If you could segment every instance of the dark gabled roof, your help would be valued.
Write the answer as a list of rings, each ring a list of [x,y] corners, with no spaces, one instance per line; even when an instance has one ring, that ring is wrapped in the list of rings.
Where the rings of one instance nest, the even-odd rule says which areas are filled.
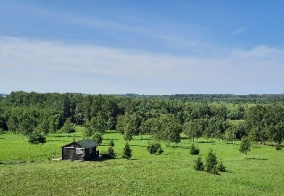
[[[98,146],[98,144],[93,140],[87,139],[86,139],[76,142],[84,148],[90,148]]]
[[[73,144],[78,144],[83,148],[90,148],[95,147],[100,145],[93,140],[87,139],[83,139],[85,140],[77,141],[78,142],[73,142],[69,144],[62,146],[62,148],[67,147]]]

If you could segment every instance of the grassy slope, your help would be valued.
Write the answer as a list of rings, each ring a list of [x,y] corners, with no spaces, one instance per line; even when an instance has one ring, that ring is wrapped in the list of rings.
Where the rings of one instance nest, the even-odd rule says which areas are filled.
[[[179,145],[168,147],[163,146],[165,151],[164,155],[150,155],[146,150],[147,144],[150,140],[146,136],[143,141],[138,137],[130,143],[133,153],[133,160],[116,159],[112,160],[90,162],[54,161],[49,161],[50,158],[59,157],[61,152],[60,146],[73,141],[73,134],[55,134],[48,137],[48,142],[43,145],[30,145],[24,137],[11,134],[0,135],[0,195],[69,195],[73,194],[81,195],[175,195],[281,195],[284,191],[283,183],[284,175],[283,160],[283,151],[276,151],[273,147],[259,146],[250,152],[247,159],[238,151],[239,145],[226,144],[217,140],[210,143],[197,143],[201,151],[201,155],[204,161],[210,147],[216,153],[218,158],[222,158],[229,171],[218,176],[211,175],[204,172],[198,172],[193,169],[194,160],[196,156],[189,155],[189,149],[190,141],[184,139]],[[124,144],[121,135],[116,133],[106,133],[104,137],[103,145],[99,147],[100,151],[106,151],[109,140],[114,139],[116,152],[120,157]],[[80,131],[77,135],[76,140],[82,139]],[[29,161],[21,163],[14,163],[14,161]]]

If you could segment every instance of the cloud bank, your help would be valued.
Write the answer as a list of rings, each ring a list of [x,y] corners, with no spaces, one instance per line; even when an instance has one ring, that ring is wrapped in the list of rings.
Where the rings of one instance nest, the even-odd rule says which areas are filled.
[[[202,93],[230,93],[234,94],[265,93],[284,93],[283,87],[284,81],[283,75],[284,71],[284,50],[261,45],[248,50],[241,49],[225,49],[213,56],[194,56],[171,55],[164,53],[152,53],[134,50],[127,50],[111,47],[105,47],[97,45],[93,45],[29,39],[0,36],[0,72],[1,92],[6,93],[18,90],[42,92],[66,92],[115,94],[128,93],[151,94]]]

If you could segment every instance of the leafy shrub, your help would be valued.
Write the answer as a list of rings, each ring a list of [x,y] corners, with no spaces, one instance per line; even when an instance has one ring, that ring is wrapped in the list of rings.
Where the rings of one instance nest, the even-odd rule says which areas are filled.
[[[281,150],[282,148],[281,144],[276,144],[275,149],[277,150]]]
[[[4,130],[0,127],[0,135],[3,134],[4,134]]]
[[[71,124],[71,120],[68,118],[65,122],[61,129],[62,132],[69,133],[74,133],[75,131],[75,126],[72,122]]]
[[[44,134],[39,132],[32,132],[34,133],[30,134],[28,139],[29,143],[33,144],[46,143],[46,138]]]
[[[103,139],[102,134],[98,132],[95,132],[93,136],[92,137],[92,138],[96,143],[101,144]]]
[[[195,147],[194,144],[193,144],[190,149],[190,154],[193,155],[198,155],[200,151],[199,148]]]
[[[195,159],[194,169],[197,171],[203,171],[204,169],[204,165],[202,161],[202,158],[200,157],[198,157],[196,161]]]
[[[132,151],[128,143],[126,143],[124,149],[123,148],[123,153],[122,158],[125,159],[131,159],[132,155]]]
[[[162,154],[164,152],[160,144],[161,143],[155,142],[157,143],[149,143],[147,147],[148,152],[151,154]]]
[[[222,161],[218,164],[218,170],[221,172],[226,172],[226,168]]]
[[[217,165],[218,164],[216,155],[213,153],[212,149],[211,149],[208,154],[206,160],[206,171],[209,172],[207,173],[218,174],[218,170]]]
[[[217,166],[218,165],[215,165],[212,169],[212,171],[208,173],[210,173],[216,175],[220,174],[219,173],[218,174],[219,170]]]
[[[241,142],[239,151],[245,154],[247,154],[250,150],[250,145],[251,147],[250,141],[248,137],[245,136],[241,138]]]

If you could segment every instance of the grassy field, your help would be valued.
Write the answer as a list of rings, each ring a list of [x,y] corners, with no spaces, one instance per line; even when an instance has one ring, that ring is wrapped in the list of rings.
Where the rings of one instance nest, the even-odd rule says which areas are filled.
[[[219,159],[221,158],[229,171],[216,176],[205,172],[198,172],[193,169],[194,161],[197,157],[189,154],[189,148],[191,141],[183,138],[181,143],[167,147],[163,144],[164,154],[160,155],[150,155],[146,150],[147,143],[151,141],[149,136],[137,137],[129,143],[133,151],[133,160],[116,159],[87,162],[67,161],[51,161],[52,158],[61,157],[61,146],[73,141],[73,134],[53,134],[48,136],[46,145],[30,145],[23,136],[8,133],[0,136],[0,195],[283,195],[284,191],[283,183],[284,179],[284,150],[278,151],[268,146],[256,146],[252,148],[246,159],[239,151],[239,144],[226,144],[222,141],[217,140],[207,141],[201,139],[196,145],[200,148],[201,156],[204,162],[209,149],[213,149]],[[125,143],[120,134],[113,132],[109,132],[104,135],[103,144],[98,148],[102,152],[107,150],[111,138],[115,143],[114,150],[120,157]],[[76,140],[82,140],[81,128],[76,134]]]

